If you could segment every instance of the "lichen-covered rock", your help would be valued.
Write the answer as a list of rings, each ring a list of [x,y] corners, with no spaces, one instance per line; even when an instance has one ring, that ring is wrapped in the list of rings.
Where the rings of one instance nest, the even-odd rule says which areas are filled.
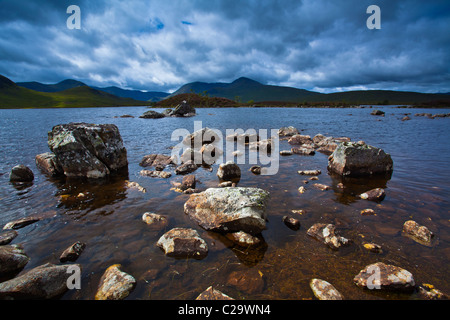
[[[184,228],[174,228],[163,235],[157,242],[157,246],[164,250],[165,254],[168,256],[180,258],[189,258],[202,259],[206,257],[208,253],[208,247],[206,242],[201,238],[196,230]]]
[[[228,162],[220,164],[217,173],[218,178],[222,181],[235,181],[240,179],[241,175],[241,171],[238,165],[232,161],[228,161]]]
[[[30,259],[23,250],[22,248],[16,245],[4,245],[0,247],[0,276],[9,274],[15,272],[19,271],[28,263]]]
[[[56,265],[48,263],[35,268],[20,276],[7,281],[0,283],[0,299],[52,299],[62,294],[68,290],[68,282],[69,278],[72,274],[69,269],[75,266],[78,270],[82,270],[80,265]]]
[[[415,286],[415,282],[413,276],[409,271],[393,265],[387,265],[381,262],[378,262],[367,266],[356,275],[353,280],[357,286],[369,289],[376,289],[398,291],[412,291]]]
[[[289,144],[294,145],[312,144],[313,142],[313,141],[309,135],[305,135],[295,134],[297,135],[293,135],[288,141]]]
[[[386,153],[381,149],[366,144],[351,142],[343,142],[338,145],[336,149],[329,158],[328,165],[328,169],[333,172],[343,176],[366,176],[370,175],[391,173],[393,170],[393,162],[390,155]]]
[[[31,169],[24,165],[18,165],[14,167],[13,167],[10,173],[10,181],[13,182],[32,182],[34,179],[34,175]]]
[[[425,283],[419,286],[418,285],[418,290],[420,297],[426,300],[447,300],[450,298],[448,295],[441,291],[435,288],[433,285]]]
[[[317,223],[308,229],[307,234],[308,235],[322,242],[328,246],[333,249],[337,249],[344,245],[348,245],[350,242],[350,240],[338,235],[333,224]]]
[[[101,277],[99,286],[97,292],[95,296],[95,300],[122,300],[126,298],[132,291],[136,285],[136,281],[134,277],[120,270],[121,266],[120,264],[116,264],[109,267]]]
[[[421,244],[427,245],[431,245],[431,242],[434,235],[427,227],[419,225],[418,223],[412,220],[411,220],[404,222],[403,228],[403,232],[407,235],[412,239]]]
[[[215,289],[211,286],[210,286],[197,297],[196,300],[234,300],[234,299],[225,294],[220,291]]]
[[[297,172],[298,174],[303,175],[311,175],[316,176],[321,174],[321,170],[301,170]]]
[[[262,241],[259,237],[255,236],[252,235],[242,231],[238,231],[240,232],[228,233],[224,236],[235,244],[242,247],[246,248],[258,246]]]
[[[111,173],[127,168],[128,164],[127,157],[127,152],[117,126],[112,124],[99,124],[101,125],[82,123],[69,123],[55,126],[48,134],[48,144],[50,149],[55,155],[58,163],[67,177],[103,178]]]
[[[342,294],[332,285],[328,282],[320,279],[312,279],[310,282],[310,286],[313,292],[315,297],[320,300],[343,300],[344,298]]]
[[[228,188],[212,188],[200,193],[191,195],[189,199],[184,206],[184,210],[192,220],[196,221],[203,229],[222,232],[232,232],[243,231],[253,235],[258,234],[266,228],[266,202],[270,196],[267,191],[257,188],[226,187]]]

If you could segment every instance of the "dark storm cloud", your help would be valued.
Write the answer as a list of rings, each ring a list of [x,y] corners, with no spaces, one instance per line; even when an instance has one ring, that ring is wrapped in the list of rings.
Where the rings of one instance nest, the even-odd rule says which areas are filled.
[[[118,85],[123,87],[153,90],[170,90],[190,81],[231,81],[241,76],[251,77],[264,83],[286,85],[326,92],[358,88],[427,91],[450,91],[450,5],[448,1],[409,1],[255,0],[199,0],[65,1],[61,0],[45,1],[6,0],[1,3],[0,19],[0,73],[18,81],[56,82],[66,78],[73,78],[95,85]],[[82,12],[82,30],[70,30],[66,28],[67,7],[72,4],[79,5]],[[382,30],[370,30],[366,27],[367,7],[373,3],[381,7]]]

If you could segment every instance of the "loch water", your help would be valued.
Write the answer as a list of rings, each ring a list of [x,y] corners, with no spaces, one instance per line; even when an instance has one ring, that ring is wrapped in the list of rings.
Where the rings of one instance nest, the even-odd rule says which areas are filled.
[[[405,109],[382,105],[385,117],[370,116],[371,108],[235,108],[197,109],[198,115],[190,118],[139,119],[147,107],[0,110],[0,227],[13,220],[29,216],[39,216],[43,220],[20,229],[12,244],[20,244],[31,259],[21,273],[48,262],[59,264],[59,255],[76,240],[86,243],[86,248],[76,262],[82,266],[81,290],[68,290],[60,299],[69,300],[94,298],[102,274],[111,264],[122,264],[122,270],[132,275],[138,283],[127,299],[194,299],[211,285],[235,299],[315,299],[309,285],[310,279],[317,278],[330,282],[348,299],[419,299],[417,292],[407,293],[384,292],[357,288],[352,279],[367,265],[378,261],[399,266],[411,272],[417,284],[428,283],[450,294],[450,119],[419,117],[413,114],[422,112],[443,113],[440,109]],[[392,156],[395,168],[390,178],[363,178],[344,182],[344,190],[337,186],[341,181],[327,172],[328,155],[318,152],[313,156],[293,155],[279,158],[279,169],[277,175],[259,176],[249,173],[250,163],[240,165],[242,174],[238,187],[260,187],[270,192],[267,208],[267,229],[262,234],[265,244],[254,250],[235,247],[219,235],[202,229],[183,212],[183,205],[190,196],[171,191],[172,183],[181,181],[172,168],[172,178],[164,179],[139,176],[139,163],[145,155],[154,153],[171,155],[171,147],[180,142],[170,139],[177,128],[194,132],[195,121],[201,121],[202,126],[220,130],[225,137],[226,129],[278,129],[285,126],[293,126],[312,137],[319,133],[335,137],[348,137],[383,149]],[[34,160],[37,154],[48,152],[47,133],[56,125],[70,122],[112,123],[118,126],[128,153],[128,180],[137,182],[146,189],[146,194],[126,187],[123,176],[99,181],[68,181],[49,178],[37,169]],[[164,231],[152,231],[142,220],[143,212],[152,212],[169,216],[169,229],[175,227],[195,228],[208,243],[209,255],[201,260],[168,258],[155,244]],[[341,235],[353,241],[350,246],[334,250],[305,234],[309,227],[318,222],[335,224]],[[402,234],[403,222],[412,219],[429,228],[435,235],[431,246],[422,245]],[[28,165],[36,175],[32,185],[19,186],[9,183],[9,173],[12,167],[19,164]],[[263,280],[263,286],[245,290],[230,284],[228,280],[235,271],[242,274],[257,273]],[[201,190],[218,186],[217,163],[210,171],[200,167],[195,173]],[[322,173],[317,182],[331,186],[330,190],[320,191],[302,183],[307,177],[298,175],[297,170],[321,169]],[[386,188],[386,198],[380,203],[358,199],[358,194],[377,187]],[[283,215],[299,219],[301,226],[297,231],[289,229],[282,221]],[[366,241],[382,245],[383,253],[369,252],[362,246]],[[362,216],[360,211],[367,208],[373,209],[376,215]],[[280,150],[291,149],[284,139],[280,144]],[[400,121],[406,113],[410,113],[410,121]],[[297,191],[302,184],[307,190],[303,195]],[[301,209],[306,211],[302,215],[291,212]],[[127,113],[134,118],[120,118]]]

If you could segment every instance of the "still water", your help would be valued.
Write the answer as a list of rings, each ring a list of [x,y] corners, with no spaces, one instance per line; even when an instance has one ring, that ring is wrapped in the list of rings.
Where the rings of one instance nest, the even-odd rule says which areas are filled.
[[[19,235],[11,244],[20,244],[31,259],[22,272],[48,262],[58,264],[60,254],[75,241],[82,241],[88,246],[77,261],[82,267],[81,290],[70,290],[60,299],[93,299],[101,276],[108,266],[118,263],[137,280],[137,286],[127,299],[194,299],[210,285],[236,299],[315,299],[308,283],[313,277],[329,281],[348,299],[417,299],[417,293],[399,294],[360,289],[353,284],[352,278],[367,265],[378,261],[399,266],[411,272],[417,284],[428,283],[445,292],[450,293],[450,167],[450,118],[430,119],[413,115],[421,112],[442,113],[442,110],[402,109],[385,106],[386,117],[370,116],[371,109],[302,109],[278,108],[198,109],[198,116],[190,118],[139,119],[146,107],[24,110],[0,110],[0,227],[10,221],[33,215],[43,217],[41,221],[18,230]],[[266,244],[253,251],[235,247],[216,234],[204,231],[184,214],[183,207],[189,196],[171,190],[171,182],[181,181],[182,177],[174,175],[169,179],[141,177],[139,163],[144,156],[152,153],[171,154],[170,148],[179,142],[171,140],[172,131],[181,128],[194,132],[194,121],[202,121],[203,126],[218,129],[225,135],[226,129],[276,129],[292,125],[311,137],[319,133],[336,137],[345,136],[383,149],[393,157],[394,171],[390,179],[360,179],[345,183],[345,190],[336,187],[340,180],[327,174],[327,155],[317,152],[315,156],[294,155],[280,158],[279,173],[274,176],[256,176],[249,172],[250,164],[241,165],[242,176],[239,187],[260,187],[270,192],[267,229],[262,234]],[[127,188],[122,178],[83,184],[49,179],[36,168],[34,159],[37,154],[48,152],[47,133],[55,125],[69,122],[112,123],[118,126],[128,152],[129,178],[147,189],[147,194]],[[144,211],[167,215],[170,219],[170,226],[195,228],[208,243],[209,255],[202,260],[168,258],[155,244],[163,232],[151,231],[141,218]],[[354,241],[350,246],[335,252],[305,233],[316,222],[334,223],[342,235]],[[428,247],[417,243],[401,234],[403,223],[411,219],[428,227],[435,235],[433,245]],[[229,284],[228,278],[235,271],[242,273],[257,272],[264,280],[264,287],[246,291]],[[9,183],[9,170],[18,163],[29,166],[35,174],[34,184],[25,188],[18,188]],[[319,168],[322,172],[317,182],[331,186],[332,190],[322,191],[307,187],[308,192],[301,194],[297,191],[305,178],[295,172]],[[218,186],[217,164],[211,172],[200,167],[195,173],[200,190]],[[379,204],[358,199],[356,195],[376,187],[386,188],[387,197]],[[299,219],[302,225],[298,231],[290,230],[282,221],[283,215]],[[380,244],[384,252],[379,254],[366,251],[362,245],[365,241]],[[362,216],[359,211],[368,208],[375,210],[376,215]],[[280,141],[280,150],[291,149],[287,141]],[[401,121],[405,113],[411,113],[411,121]],[[300,209],[307,211],[302,216],[291,211]],[[127,113],[135,118],[119,118]],[[76,198],[79,193],[86,194],[84,198]]]

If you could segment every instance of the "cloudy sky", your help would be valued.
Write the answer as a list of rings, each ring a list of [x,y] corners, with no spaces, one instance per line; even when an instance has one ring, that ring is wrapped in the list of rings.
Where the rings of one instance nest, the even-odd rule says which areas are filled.
[[[47,83],[55,83],[68,78],[79,80],[91,85],[104,86],[116,85],[124,88],[155,91],[173,91],[183,84],[194,81],[217,82],[230,82],[243,75],[266,84],[283,85],[323,92],[332,92],[357,89],[381,89],[429,92],[450,92],[450,1],[398,0],[383,1],[369,0],[130,0],[0,0],[0,73],[15,81],[37,81]],[[381,8],[381,29],[367,29],[366,22],[370,16],[365,10],[373,4]],[[67,23],[69,5],[78,5],[81,10],[81,30],[69,29]]]

